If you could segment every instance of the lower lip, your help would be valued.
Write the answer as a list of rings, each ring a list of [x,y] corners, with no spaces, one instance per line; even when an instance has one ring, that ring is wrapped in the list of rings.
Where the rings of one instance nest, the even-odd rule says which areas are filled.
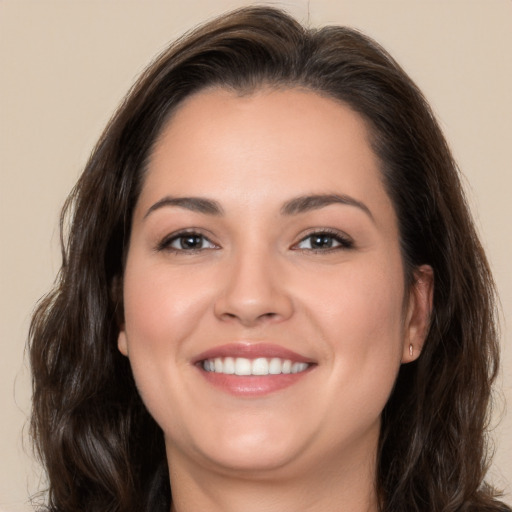
[[[238,376],[206,371],[198,366],[200,372],[209,383],[223,391],[236,396],[251,397],[263,396],[280,391],[297,383],[308,375],[315,366],[311,366],[305,371],[293,374],[284,374],[261,376]]]

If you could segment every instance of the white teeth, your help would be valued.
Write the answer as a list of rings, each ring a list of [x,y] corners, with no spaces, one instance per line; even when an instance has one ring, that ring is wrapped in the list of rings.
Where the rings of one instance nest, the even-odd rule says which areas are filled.
[[[234,358],[230,357],[226,357],[224,360],[223,364],[222,373],[229,374],[234,374],[235,372],[235,362]]]
[[[266,358],[259,358],[252,361],[252,374],[255,375],[267,375],[269,372],[269,364]]]
[[[299,373],[304,371],[309,367],[309,363],[299,362],[293,362],[287,359],[273,358],[269,359],[265,358],[257,358],[253,360],[240,357],[236,358],[230,357],[223,358],[219,357],[214,359],[210,359],[203,361],[202,366],[205,371],[226,374],[235,374],[240,376],[257,375],[267,375],[290,374]]]
[[[273,374],[280,374],[282,371],[282,363],[281,359],[277,358],[272,358],[270,361],[269,366],[268,373]]]
[[[251,375],[252,367],[251,362],[249,359],[241,358],[236,358],[235,363],[235,374],[238,375]]]
[[[291,369],[291,373],[298,373],[303,371],[307,368],[307,364],[306,363],[296,362],[294,364],[293,362]]]

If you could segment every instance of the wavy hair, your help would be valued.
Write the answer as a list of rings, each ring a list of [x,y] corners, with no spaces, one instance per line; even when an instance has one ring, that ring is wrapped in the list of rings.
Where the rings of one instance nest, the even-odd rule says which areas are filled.
[[[498,347],[495,317],[495,291],[489,267],[473,225],[456,166],[439,127],[422,93],[390,55],[373,40],[350,28],[336,26],[308,30],[279,9],[254,7],[237,10],[203,25],[172,44],[144,72],[107,125],[61,215],[62,266],[52,291],[40,302],[30,324],[29,347],[33,381],[32,437],[50,481],[46,508],[53,512],[119,512],[169,510],[171,498],[162,431],[147,411],[138,395],[127,359],[117,351],[118,326],[123,314],[120,289],[133,209],[141,189],[153,145],[167,119],[182,100],[205,87],[221,87],[245,94],[262,87],[305,88],[347,104],[364,118],[370,130],[372,146],[379,159],[383,180],[397,214],[405,273],[411,287],[414,268],[427,263],[434,269],[435,287],[430,330],[418,361],[401,367],[395,388],[384,410],[378,458],[378,488],[382,512],[453,512],[504,510],[484,481],[488,461],[486,438],[491,387],[498,368]]]

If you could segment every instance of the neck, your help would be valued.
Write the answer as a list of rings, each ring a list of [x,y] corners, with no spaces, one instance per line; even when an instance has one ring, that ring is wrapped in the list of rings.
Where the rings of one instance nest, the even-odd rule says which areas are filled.
[[[324,458],[315,466],[308,465],[308,471],[301,471],[300,467],[294,466],[294,471],[290,473],[281,468],[262,474],[226,470],[214,471],[212,467],[190,466],[187,461],[181,458],[179,453],[168,449],[168,455],[173,501],[171,512],[241,512],[281,512],[285,511],[304,512],[375,512],[379,510],[376,487],[376,444],[375,449],[365,453],[353,453],[343,458],[341,464],[339,458],[332,462]]]

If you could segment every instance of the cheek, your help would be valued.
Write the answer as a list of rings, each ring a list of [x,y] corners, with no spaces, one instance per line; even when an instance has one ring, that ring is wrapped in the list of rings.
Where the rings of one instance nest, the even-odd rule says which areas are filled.
[[[194,278],[195,274],[181,271],[178,275],[174,275],[160,265],[143,264],[134,257],[127,264],[124,285],[125,336],[130,362],[139,393],[150,412],[161,425],[168,420],[167,408],[172,404],[173,409],[179,405],[179,397],[182,392],[183,381],[178,378],[182,369],[189,365],[187,345],[194,331],[202,321],[204,313],[210,302],[211,291],[205,286],[200,286],[200,277]]]
[[[404,285],[401,265],[393,259],[383,261],[363,262],[338,269],[320,279],[310,280],[305,295],[309,308],[319,318],[318,323],[319,328],[323,327],[329,331],[329,338],[340,344],[340,348],[350,345],[358,339],[359,343],[363,337],[367,341],[363,344],[358,343],[358,347],[363,353],[365,348],[389,348],[389,341],[394,340],[396,346],[402,338]]]
[[[174,351],[187,336],[197,325],[202,313],[209,304],[211,292],[200,277],[194,273],[186,272],[172,273],[158,265],[138,265],[135,261],[132,267],[128,263],[124,288],[124,293],[126,328],[132,348],[136,349],[135,345],[143,345],[150,351],[158,350],[167,351]]]
[[[308,308],[315,320],[316,329],[321,334],[328,362],[332,366],[331,393],[330,399],[336,401],[335,397],[343,389],[344,403],[356,414],[361,414],[360,408],[362,404],[368,405],[368,415],[378,416],[385,404],[393,387],[401,361],[404,336],[403,317],[403,287],[402,267],[392,260],[388,262],[376,262],[372,265],[352,266],[345,271],[333,274],[328,283],[317,281],[314,293],[309,294]]]

